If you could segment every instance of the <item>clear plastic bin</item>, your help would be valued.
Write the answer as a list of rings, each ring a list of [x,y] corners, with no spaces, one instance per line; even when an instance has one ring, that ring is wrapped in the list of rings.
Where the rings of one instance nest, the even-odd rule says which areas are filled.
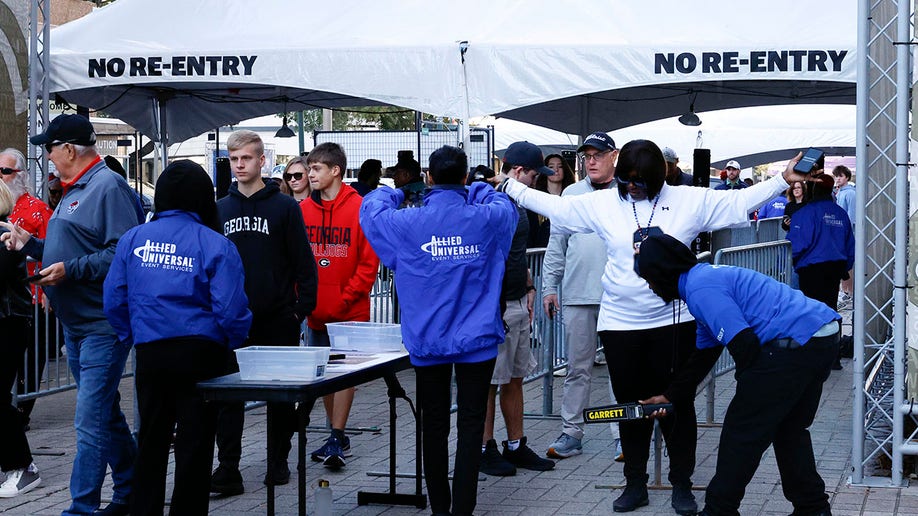
[[[259,346],[253,346],[235,350],[242,380],[269,380],[306,381],[318,379],[324,377],[329,358],[329,348],[317,347]]]
[[[330,338],[331,348],[338,350],[349,350],[365,352],[396,352],[405,350],[399,324],[366,322],[352,322],[327,323],[326,327]]]

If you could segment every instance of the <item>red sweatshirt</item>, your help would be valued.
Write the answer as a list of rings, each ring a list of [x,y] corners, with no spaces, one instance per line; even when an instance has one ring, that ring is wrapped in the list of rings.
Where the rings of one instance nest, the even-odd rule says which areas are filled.
[[[370,305],[369,294],[377,276],[379,260],[366,238],[359,223],[359,214],[362,198],[353,188],[344,183],[335,199],[331,201],[320,200],[318,191],[300,203],[307,234],[317,264],[318,276],[317,306],[308,318],[308,326],[315,330],[324,330],[327,322],[358,321],[368,321],[370,317]]]

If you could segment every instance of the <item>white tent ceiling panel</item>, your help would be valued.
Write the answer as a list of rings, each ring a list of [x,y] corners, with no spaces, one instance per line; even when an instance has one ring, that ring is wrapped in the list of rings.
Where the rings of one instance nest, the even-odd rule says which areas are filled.
[[[586,4],[569,0],[468,0],[461,2],[410,0],[345,0],[330,6],[308,2],[221,0],[121,0],[52,31],[50,78],[53,90],[68,100],[110,112],[153,136],[152,99],[164,100],[168,138],[176,142],[218,125],[283,109],[285,98],[289,108],[385,103],[443,116],[459,117],[495,114],[581,134],[595,128],[616,128],[684,112],[697,93],[696,110],[780,103],[853,103],[855,74],[855,0],[773,0],[767,3],[706,0],[703,7],[681,0],[611,1]],[[463,58],[460,41],[469,42]]]

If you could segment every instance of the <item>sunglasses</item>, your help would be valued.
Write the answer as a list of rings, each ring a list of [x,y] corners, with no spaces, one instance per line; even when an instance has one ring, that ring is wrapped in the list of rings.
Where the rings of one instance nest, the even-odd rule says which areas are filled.
[[[51,153],[53,148],[57,146],[64,144],[68,142],[55,141],[57,142],[50,142],[45,144],[44,147],[47,153]]]
[[[645,181],[631,180],[625,179],[615,176],[615,179],[618,184],[625,186],[632,184],[639,188],[646,189],[647,185]]]
[[[283,177],[285,181],[295,180],[299,181],[303,179],[304,173],[302,172],[297,172],[295,173],[285,173],[284,172]]]
[[[5,175],[11,175],[15,173],[17,173],[21,171],[21,169],[7,168],[9,167],[3,167],[1,168],[0,169],[0,174]]]

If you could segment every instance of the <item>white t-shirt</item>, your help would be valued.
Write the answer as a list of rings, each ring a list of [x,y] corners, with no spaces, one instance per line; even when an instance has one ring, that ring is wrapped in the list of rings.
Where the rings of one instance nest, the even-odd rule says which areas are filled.
[[[617,187],[575,196],[556,196],[528,188],[512,179],[506,184],[505,192],[523,206],[551,219],[552,229],[573,233],[595,232],[604,240],[608,255],[602,278],[603,293],[597,330],[623,330],[646,329],[673,324],[674,315],[672,303],[664,303],[634,271],[634,240],[639,227],[646,233],[659,231],[672,236],[689,246],[699,233],[734,226],[749,225],[748,214],[788,187],[781,175],[742,190],[717,190],[687,186],[664,185],[656,200],[631,201],[621,199]],[[694,320],[683,303],[677,301],[676,316],[679,321]]]

